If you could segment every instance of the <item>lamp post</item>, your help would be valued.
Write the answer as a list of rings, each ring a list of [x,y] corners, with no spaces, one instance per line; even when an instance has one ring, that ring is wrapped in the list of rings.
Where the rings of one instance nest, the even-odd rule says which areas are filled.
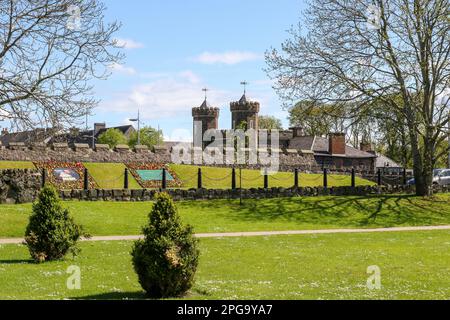
[[[97,138],[95,136],[95,130],[93,130],[93,134],[91,135],[83,135],[82,138],[85,139],[91,139],[92,143],[92,148],[94,151],[95,147]]]
[[[141,144],[140,139],[140,112],[138,109],[138,117],[135,119],[129,119],[130,122],[137,122],[138,129],[137,136],[137,145],[140,145]]]

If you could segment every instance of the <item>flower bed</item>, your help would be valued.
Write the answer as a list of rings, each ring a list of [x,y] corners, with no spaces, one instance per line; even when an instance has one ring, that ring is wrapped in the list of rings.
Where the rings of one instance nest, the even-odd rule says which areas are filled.
[[[174,171],[170,170],[167,166],[163,164],[147,163],[128,163],[126,165],[130,172],[136,180],[142,187],[147,189],[160,188],[162,187],[162,177],[158,177],[158,179],[154,180],[144,180],[139,172],[141,170],[148,170],[152,171],[161,170],[165,168],[168,174],[167,185],[168,188],[180,188],[182,185],[182,183]],[[171,180],[169,179],[170,175],[173,179]]]
[[[51,162],[38,162],[34,163],[37,168],[42,170],[44,168],[47,172],[47,181],[53,185],[60,190],[65,190],[78,189],[80,190],[84,188],[84,178],[85,168],[82,163],[78,163],[60,162],[53,161]],[[89,182],[89,189],[97,189],[98,186],[92,177],[89,174],[88,178]]]

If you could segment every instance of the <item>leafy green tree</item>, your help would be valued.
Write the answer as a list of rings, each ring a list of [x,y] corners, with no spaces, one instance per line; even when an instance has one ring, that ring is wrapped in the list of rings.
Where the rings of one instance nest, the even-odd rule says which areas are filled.
[[[147,146],[151,149],[154,146],[162,144],[164,141],[164,139],[162,130],[158,130],[151,127],[152,126],[147,126],[140,129],[140,144],[143,145]],[[135,147],[137,144],[138,140],[138,136],[137,132],[135,132],[131,134],[128,145],[129,144],[130,147]]]
[[[144,239],[135,242],[132,252],[132,261],[140,283],[142,287],[151,298],[160,298],[179,297],[186,293],[192,286],[194,281],[194,277],[198,264],[199,252],[198,247],[198,240],[194,237],[192,227],[182,225],[176,206],[170,196],[166,193],[160,193],[155,196],[155,202],[152,210],[149,216],[149,224],[143,229]]]
[[[300,101],[289,109],[289,117],[290,125],[295,126],[301,126],[307,135],[318,136],[325,136],[331,132],[345,132],[343,115],[344,114],[343,109],[333,105],[322,104],[311,101]]]
[[[448,138],[450,99],[448,91],[450,74],[450,25],[448,0],[409,1],[401,0],[378,1],[310,0],[304,12],[302,23],[298,28],[290,30],[290,38],[283,43],[280,50],[272,49],[266,53],[267,71],[270,77],[276,80],[275,88],[286,105],[293,101],[310,100],[321,103],[353,106],[346,110],[347,117],[358,118],[360,113],[373,106],[372,102],[379,100],[399,114],[406,125],[406,136],[412,160],[416,185],[416,193],[419,197],[432,195],[433,173],[437,160],[450,150],[439,150]]]
[[[242,121],[236,126],[236,130],[240,130],[247,131],[248,125],[247,121],[244,120]]]
[[[128,139],[126,137],[121,131],[117,129],[111,128],[99,136],[97,143],[100,144],[105,144],[109,145],[110,148],[113,148],[121,144],[126,144],[128,143]]]
[[[62,259],[68,252],[72,252],[74,255],[78,253],[77,242],[82,235],[82,227],[76,224],[70,215],[68,210],[62,207],[57,191],[52,186],[46,186],[41,191],[36,202],[33,205],[33,211],[28,224],[25,235],[25,240],[32,258],[37,262],[42,262]]]
[[[281,120],[273,116],[259,116],[258,123],[259,121],[259,129],[272,130],[281,130],[283,129]]]

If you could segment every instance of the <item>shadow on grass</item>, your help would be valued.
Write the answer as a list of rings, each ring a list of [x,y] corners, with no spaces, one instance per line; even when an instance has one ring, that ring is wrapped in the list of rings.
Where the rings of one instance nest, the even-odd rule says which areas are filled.
[[[75,300],[97,300],[101,301],[114,300],[160,300],[158,299],[153,299],[146,296],[145,292],[141,291],[142,292],[118,292],[104,293],[100,294],[81,297],[74,297],[68,299]],[[187,298],[187,299],[198,296],[202,296],[206,297],[211,295],[205,290],[194,289],[188,292],[185,296],[178,298]]]
[[[32,260],[0,260],[0,265],[7,265],[24,264],[37,264]]]
[[[388,227],[402,225],[425,225],[449,223],[450,202],[448,200],[426,199],[412,195],[375,195],[371,196],[309,197],[262,199],[257,200],[253,199],[244,200],[243,205],[239,206],[239,200],[222,200],[223,206],[219,203],[213,206],[219,209],[214,213],[226,219],[245,222],[287,222],[348,227]],[[182,207],[191,211],[203,211],[207,214],[211,209],[211,202],[183,202]]]
[[[113,292],[109,293],[106,293],[81,297],[73,297],[68,299],[75,300],[99,300],[103,301],[108,300],[144,300],[148,299],[145,294],[144,292]]]

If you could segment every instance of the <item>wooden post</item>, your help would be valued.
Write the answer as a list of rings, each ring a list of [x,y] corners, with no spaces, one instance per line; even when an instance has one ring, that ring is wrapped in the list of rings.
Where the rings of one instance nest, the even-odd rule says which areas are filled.
[[[298,188],[299,186],[299,170],[297,169],[295,169],[294,176],[294,188]]]
[[[166,170],[164,167],[162,170],[162,190],[168,189],[167,188],[167,177]]]
[[[236,171],[234,167],[232,170],[232,190],[236,190]]]
[[[240,170],[240,204],[242,207],[243,202],[242,204],[242,168],[238,169]]]
[[[377,178],[378,182],[378,186],[381,186],[382,184],[382,172],[380,168],[378,171],[378,180]]]
[[[202,170],[200,167],[198,170],[198,189],[202,189],[203,188],[202,181]]]
[[[125,168],[124,177],[124,188],[125,190],[129,189],[129,181],[128,172],[128,168]]]
[[[42,170],[42,188],[44,188],[46,184],[47,172],[47,171],[44,167]]]
[[[264,189],[268,189],[269,187],[269,181],[268,177],[267,168],[264,173]]]
[[[356,172],[354,168],[352,168],[351,177],[351,187],[354,188],[356,187]]]
[[[328,171],[325,167],[323,174],[324,175],[323,180],[323,186],[324,188],[328,188]]]
[[[88,177],[89,173],[87,168],[85,168],[84,173],[84,190],[89,190],[89,181]]]

